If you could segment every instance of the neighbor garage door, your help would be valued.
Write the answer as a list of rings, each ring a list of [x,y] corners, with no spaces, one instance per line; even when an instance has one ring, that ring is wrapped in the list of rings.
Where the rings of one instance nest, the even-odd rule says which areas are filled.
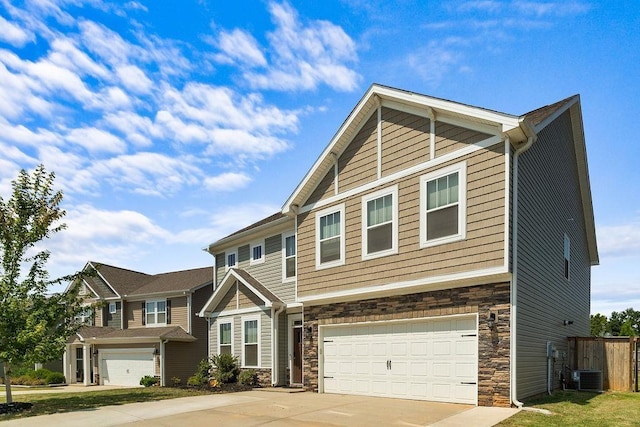
[[[478,356],[477,317],[473,316],[451,316],[421,320],[322,327],[323,367],[321,378],[324,392],[331,393],[352,394],[472,404],[477,404],[477,364]]]
[[[105,385],[118,385],[133,386],[140,385],[140,380],[143,376],[148,375],[153,376],[155,373],[153,347],[146,349],[109,349],[99,350],[101,362],[101,382]]]

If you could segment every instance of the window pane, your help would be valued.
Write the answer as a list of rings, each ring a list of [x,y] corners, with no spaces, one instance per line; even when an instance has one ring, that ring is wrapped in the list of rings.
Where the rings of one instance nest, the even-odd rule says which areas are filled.
[[[164,313],[158,313],[157,316],[157,323],[166,323],[166,314]]]
[[[146,315],[146,324],[155,324],[155,312],[150,312],[152,313],[147,312]]]
[[[225,324],[220,324],[220,344],[223,345],[227,344],[231,344],[231,324],[229,323],[223,323]]]
[[[157,311],[160,312],[166,312],[166,302],[164,301],[160,301],[158,302],[157,303]]]
[[[452,205],[452,206],[431,212],[427,213],[427,239],[429,240],[447,236],[458,234],[458,205]]]
[[[373,227],[368,230],[367,241],[367,252],[370,253],[378,252],[383,250],[387,250],[392,248],[392,223],[387,223],[376,227]]]
[[[373,200],[367,202],[367,226],[373,226],[387,222],[392,221],[392,203],[393,205],[392,195],[386,195],[386,196]]]
[[[320,243],[320,262],[323,263],[341,259],[340,258],[340,237],[327,240]]]
[[[258,260],[262,258],[262,246],[256,246],[254,247],[253,248],[253,258],[254,260]]]
[[[220,354],[232,354],[231,349],[231,345],[221,345],[220,348]]]
[[[245,336],[245,343],[258,343],[258,329],[257,320],[252,320],[250,321],[245,321],[245,328],[244,332]]]
[[[458,173],[456,173],[449,176],[448,185],[449,183],[449,203],[457,203],[458,201]]]
[[[295,261],[295,257],[291,257],[286,259],[286,277],[292,277],[296,276],[295,266],[296,267]]]
[[[324,216],[320,218],[320,238],[321,240],[329,238],[336,236],[340,234],[340,212],[336,212],[331,214]]]
[[[155,302],[147,302],[146,305],[146,311],[148,315],[151,312],[155,312]]]
[[[257,366],[258,364],[258,348],[257,344],[248,344],[250,345],[245,345],[245,366]]]
[[[437,207],[437,194],[436,190],[437,188],[435,179],[434,181],[429,181],[427,184],[427,209],[433,209]]]
[[[295,254],[295,236],[290,236],[285,238],[285,251],[286,257],[294,256]]]
[[[437,180],[437,205],[438,207],[447,205],[449,203],[448,198],[448,192],[447,177],[442,177]]]

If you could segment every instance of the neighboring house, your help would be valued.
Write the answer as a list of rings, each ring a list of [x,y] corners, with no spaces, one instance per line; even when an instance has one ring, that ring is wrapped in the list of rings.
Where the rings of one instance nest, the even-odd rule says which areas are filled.
[[[64,373],[69,383],[112,385],[138,385],[144,375],[158,376],[162,385],[171,385],[173,378],[180,378],[182,384],[186,384],[187,378],[195,373],[199,362],[207,356],[207,321],[196,315],[212,292],[213,275],[210,267],[151,275],[89,261],[84,268],[85,272],[98,270],[94,275],[70,286],[82,286],[80,293],[84,295],[88,304],[99,302],[104,305],[93,314],[89,308],[78,320],[87,322],[69,342],[63,357]]]
[[[298,384],[319,392],[368,395],[494,406],[519,405],[518,399],[545,392],[559,383],[558,373],[566,362],[567,336],[589,335],[590,270],[598,258],[580,103],[577,95],[520,116],[502,113],[374,84],[366,93],[278,213],[210,245],[207,250],[215,256],[215,291],[199,315],[210,318],[210,353],[232,352],[245,367],[258,367],[263,379],[274,385]]]

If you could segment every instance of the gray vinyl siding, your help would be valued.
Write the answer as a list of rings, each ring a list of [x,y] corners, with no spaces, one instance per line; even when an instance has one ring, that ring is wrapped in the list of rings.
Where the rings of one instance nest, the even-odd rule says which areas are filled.
[[[264,245],[263,249],[265,258],[264,262],[252,265],[250,262],[250,244],[243,245],[237,248],[238,259],[238,263],[237,267],[247,271],[264,286],[286,303],[294,302],[295,296],[295,282],[291,281],[283,282],[283,277],[282,234],[277,234],[264,238],[254,240],[258,242],[262,241]],[[226,267],[225,262],[226,258],[225,253],[216,255],[217,275],[217,279],[220,283],[226,272]]]
[[[108,302],[104,310],[105,314],[105,319],[106,321],[104,325],[105,326],[121,328],[122,314],[122,302],[116,302],[116,313],[109,313],[109,306]]]
[[[233,320],[233,355],[237,357],[239,365],[242,366],[242,347],[243,343],[242,338],[243,318],[247,318],[256,315],[260,315],[260,335],[259,339],[260,345],[260,368],[271,368],[271,337],[272,333],[271,316],[271,310],[267,309],[240,315],[226,316],[222,316],[212,319],[209,337],[210,341],[211,356],[217,354],[218,350],[218,343],[219,323],[227,321],[232,318]]]
[[[286,313],[280,313],[278,320],[278,341],[279,345],[278,349],[279,383],[283,385],[286,384],[286,370],[288,366],[288,325]]]
[[[518,240],[517,337],[517,398],[523,398],[546,391],[547,360],[546,355],[546,342],[551,341],[561,355],[553,367],[555,372],[562,368],[563,352],[567,351],[566,336],[584,336],[590,333],[590,263],[583,219],[582,204],[579,188],[570,114],[566,112],[540,132],[537,141],[519,158],[518,187]],[[564,277],[564,233],[570,237],[570,280]],[[564,326],[563,320],[572,320],[574,325]],[[558,385],[558,378],[554,375],[553,386]]]

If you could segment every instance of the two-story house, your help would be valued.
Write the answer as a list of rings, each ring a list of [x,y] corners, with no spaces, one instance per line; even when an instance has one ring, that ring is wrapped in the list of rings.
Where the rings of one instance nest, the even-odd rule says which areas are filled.
[[[196,314],[212,292],[213,275],[210,267],[164,273],[152,275],[89,261],[83,269],[94,273],[81,281],[68,286],[81,286],[80,294],[85,298],[88,308],[80,320],[88,322],[68,342],[63,358],[64,373],[68,383],[112,385],[139,385],[141,378],[146,375],[159,377],[161,385],[171,385],[173,378],[179,378],[184,385],[188,377],[194,374],[200,361],[208,357],[207,334],[207,321]],[[96,302],[102,303],[94,314],[88,306]]]
[[[341,393],[499,406],[520,405],[519,399],[557,387],[567,352],[566,336],[588,335],[590,307],[590,269],[598,257],[580,103],[577,95],[522,115],[512,115],[374,84],[365,94],[278,213],[210,245],[207,250],[215,256],[215,291],[199,315],[210,318],[210,354],[230,352],[239,357],[243,367],[255,367],[274,385],[299,384],[322,393]]]

